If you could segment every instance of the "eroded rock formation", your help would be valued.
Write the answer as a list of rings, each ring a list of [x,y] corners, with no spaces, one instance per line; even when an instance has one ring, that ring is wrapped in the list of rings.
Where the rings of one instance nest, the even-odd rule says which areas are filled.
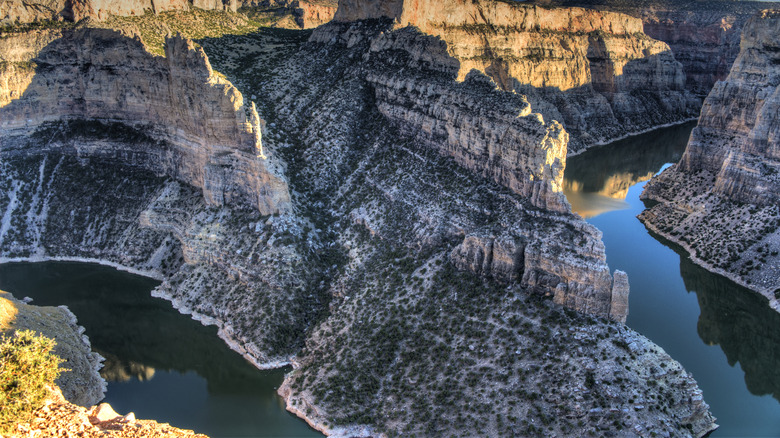
[[[666,44],[648,37],[643,33],[641,20],[623,14],[578,8],[545,8],[509,2],[493,1],[476,2],[460,0],[436,1],[431,0],[363,1],[342,1],[334,21],[385,18],[394,20],[395,28],[413,26],[424,34],[436,36],[444,42],[459,81],[475,69],[491,77],[500,88],[525,94],[533,107],[547,119],[560,121],[570,134],[569,153],[576,152],[588,146],[663,124],[677,122],[695,116],[700,101],[684,92],[685,75]]]
[[[655,0],[647,2],[630,2],[607,0],[532,0],[532,3],[549,6],[574,6],[592,8],[598,10],[624,13],[642,20],[644,33],[669,45],[677,61],[682,63],[686,78],[686,88],[695,94],[703,97],[707,95],[716,81],[725,79],[739,52],[740,33],[746,21],[753,15],[761,10],[774,7],[771,2],[715,0],[705,2],[692,0]]]
[[[682,244],[701,264],[767,296],[776,310],[780,296],[780,260],[777,250],[780,239],[778,202],[780,198],[780,56],[780,12],[765,11],[749,19],[743,31],[740,54],[727,79],[717,83],[706,99],[698,125],[694,130],[681,161],[648,184],[642,196],[660,203],[642,214],[641,219],[652,229]]]
[[[289,209],[289,196],[285,180],[273,169],[273,163],[263,153],[261,138],[261,122],[253,103],[244,102],[243,96],[228,82],[214,72],[202,50],[185,38],[173,37],[167,40],[165,57],[150,55],[139,40],[113,31],[97,29],[82,29],[60,33],[33,34],[34,47],[43,45],[38,42],[52,40],[38,51],[21,49],[6,63],[0,76],[7,86],[1,90],[0,127],[4,153],[44,153],[47,146],[82,156],[100,156],[139,166],[180,179],[202,189],[208,204],[247,204],[268,215]],[[82,122],[92,123],[93,129],[120,129],[127,125],[147,136],[146,148],[122,143],[79,142],[57,146],[52,141],[29,147],[26,139],[36,131],[55,138]],[[25,36],[17,36],[8,45],[25,45]]]

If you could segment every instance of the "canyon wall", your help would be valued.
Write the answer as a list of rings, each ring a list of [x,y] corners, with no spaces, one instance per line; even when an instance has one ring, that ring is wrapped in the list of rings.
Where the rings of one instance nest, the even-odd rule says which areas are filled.
[[[588,146],[659,125],[676,122],[695,116],[699,101],[684,91],[685,75],[666,44],[650,38],[642,32],[642,20],[622,14],[579,8],[545,8],[508,2],[451,0],[445,1],[409,0],[389,2],[344,0],[333,20],[344,22],[362,19],[387,18],[394,20],[396,28],[413,26],[424,34],[436,36],[446,43],[448,54],[457,61],[457,78],[462,81],[473,69],[485,73],[502,89],[525,94],[534,108],[546,118],[560,121],[571,135],[568,152],[577,152]]]
[[[642,214],[642,218],[648,226],[680,242],[696,256],[696,261],[766,295],[776,309],[780,295],[780,261],[776,248],[780,239],[778,202],[780,198],[780,62],[780,11],[764,11],[748,20],[743,30],[740,54],[725,81],[718,82],[705,100],[698,126],[694,129],[681,161],[647,184],[643,197],[661,202]]]
[[[54,135],[70,129],[80,121],[100,122],[107,129],[115,129],[116,124],[130,127],[157,141],[154,146],[146,148],[122,144],[81,143],[64,152],[87,156],[99,156],[136,165],[177,178],[202,189],[207,203],[214,205],[231,204],[247,204],[268,215],[289,209],[289,196],[286,183],[273,168],[273,162],[262,153],[261,122],[253,103],[245,103],[241,93],[213,71],[203,51],[188,40],[176,36],[167,40],[165,57],[157,57],[147,52],[140,40],[110,30],[82,29],[50,34],[33,32],[30,37],[35,44],[29,44],[27,35],[19,35],[2,41],[7,46],[18,46],[20,50],[9,50],[0,79],[5,86],[0,92],[0,134],[4,139],[4,153],[43,153],[52,142],[32,146],[27,146],[27,138],[37,132],[41,135]]]
[[[771,2],[715,0],[707,1],[683,0],[679,1],[663,0],[655,0],[642,2],[626,2],[617,0],[532,0],[532,3],[548,6],[585,7],[603,11],[612,11],[626,14],[642,20],[644,33],[669,45],[677,61],[682,64],[686,77],[686,89],[699,96],[706,96],[716,81],[725,79],[739,52],[740,33],[746,21],[760,10],[774,7]]]
[[[64,20],[75,22],[87,18],[94,20],[105,20],[111,16],[139,16],[148,13],[157,13],[173,11],[189,11],[192,7],[207,10],[237,12],[238,8],[284,9],[291,13],[297,25],[304,29],[314,28],[331,20],[336,12],[337,0],[37,0],[33,1],[23,0],[3,0],[0,4],[0,23],[32,23],[37,21]]]

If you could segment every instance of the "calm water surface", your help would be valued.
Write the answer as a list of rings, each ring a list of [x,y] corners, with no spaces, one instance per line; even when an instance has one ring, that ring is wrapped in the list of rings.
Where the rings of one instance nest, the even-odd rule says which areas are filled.
[[[94,349],[107,358],[101,374],[109,381],[105,400],[119,413],[135,412],[138,418],[152,419],[206,434],[212,437],[292,437],[323,436],[284,410],[283,402],[274,391],[281,384],[285,370],[259,371],[239,355],[228,348],[218,336],[214,327],[206,327],[174,310],[167,301],[150,297],[150,292],[158,282],[99,265],[78,263],[46,262],[42,263],[17,263],[0,265],[0,289],[11,292],[18,298],[30,295],[38,305],[67,305],[85,328]]]
[[[681,248],[659,236],[651,234],[636,217],[645,207],[638,197],[649,177],[680,158],[693,124],[662,129],[592,150],[568,160],[565,178],[566,194],[575,210],[603,232],[608,262],[612,270],[619,269],[628,272],[631,288],[629,313],[627,324],[662,347],[695,377],[721,427],[711,436],[718,437],[737,437],[780,436],[780,314],[769,309],[764,299],[723,277],[711,273],[693,264]]]

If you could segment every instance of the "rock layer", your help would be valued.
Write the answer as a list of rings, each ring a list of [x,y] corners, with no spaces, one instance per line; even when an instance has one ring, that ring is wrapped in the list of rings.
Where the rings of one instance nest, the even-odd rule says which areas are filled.
[[[585,7],[605,11],[612,11],[627,14],[642,20],[644,33],[669,45],[677,61],[682,63],[686,78],[686,88],[698,96],[706,96],[716,81],[725,79],[738,54],[741,30],[747,20],[760,10],[773,7],[771,2],[715,0],[705,2],[692,0],[655,0],[643,2],[628,2],[616,0],[532,0],[532,3],[549,6]]]
[[[427,0],[369,1],[342,1],[334,20],[343,22],[364,19],[391,18],[397,28],[413,26],[424,34],[436,36],[446,43],[447,52],[454,59],[457,78],[462,81],[473,69],[486,73],[500,88],[525,93],[532,105],[548,119],[560,120],[572,137],[568,151],[575,152],[585,147],[663,124],[682,121],[695,115],[700,101],[684,92],[685,75],[666,44],[643,35],[641,20],[623,14],[578,8],[559,8],[551,9],[508,2],[492,1],[475,2],[460,0],[437,1]]]
[[[642,197],[660,202],[640,216],[648,226],[681,243],[696,256],[696,261],[766,295],[775,309],[780,295],[780,260],[776,250],[780,241],[778,202],[780,198],[780,11],[765,11],[749,19],[743,31],[740,54],[727,79],[717,83],[706,99],[698,125],[693,131],[682,160],[648,184]]]
[[[286,182],[272,170],[273,163],[262,153],[261,122],[253,103],[245,103],[242,95],[228,82],[213,72],[205,54],[189,40],[174,36],[166,41],[166,57],[157,57],[147,52],[140,41],[113,31],[97,29],[81,29],[65,32],[37,52],[21,53],[5,65],[1,76],[8,85],[0,91],[0,102],[7,102],[0,109],[0,133],[5,139],[5,152],[40,153],[46,148],[27,148],[25,138],[41,129],[52,134],[68,129],[71,123],[85,121],[112,129],[123,126],[131,127],[153,141],[142,149],[115,144],[111,148],[103,144],[84,143],[67,152],[80,155],[109,157],[172,176],[202,189],[207,203],[214,205],[229,203],[250,205],[264,214],[276,213],[290,208]],[[35,41],[52,38],[35,34]],[[25,37],[17,37],[16,44],[24,44]],[[32,59],[24,59],[24,55],[35,55]]]

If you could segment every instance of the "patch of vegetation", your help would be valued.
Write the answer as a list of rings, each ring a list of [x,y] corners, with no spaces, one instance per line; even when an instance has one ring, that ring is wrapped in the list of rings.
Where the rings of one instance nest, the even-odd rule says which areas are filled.
[[[17,424],[28,421],[31,417],[33,412],[41,407],[48,394],[47,387],[53,385],[55,380],[63,370],[59,366],[62,360],[51,352],[55,345],[54,340],[35,334],[32,330],[16,331],[12,337],[7,337],[3,335],[0,341],[0,433],[6,434],[11,433]]]

